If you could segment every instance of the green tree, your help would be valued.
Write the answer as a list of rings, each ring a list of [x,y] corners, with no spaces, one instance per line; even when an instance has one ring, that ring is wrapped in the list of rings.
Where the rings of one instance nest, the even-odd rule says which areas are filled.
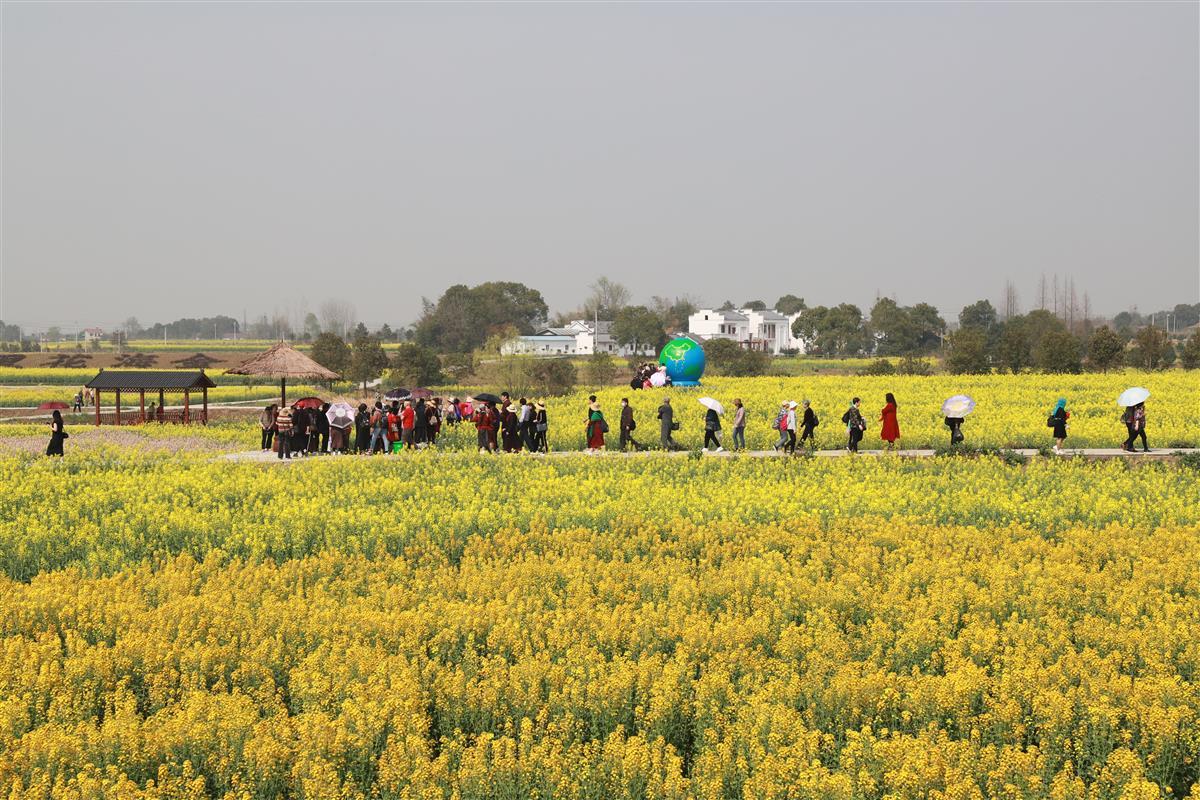
[[[891,298],[884,297],[877,301],[871,310],[870,321],[871,331],[875,339],[876,351],[880,356],[900,356],[917,352],[920,341],[920,331],[906,308],[902,308]]]
[[[685,296],[672,299],[660,296],[656,296],[651,298],[651,306],[661,319],[663,327],[668,333],[685,331],[688,329],[689,317],[698,310],[696,303],[690,298]]]
[[[948,336],[949,349],[945,361],[946,370],[953,374],[988,374],[991,370],[988,353],[986,332],[974,327],[958,329]]]
[[[1134,337],[1134,347],[1128,352],[1128,360],[1130,365],[1143,369],[1154,370],[1166,366],[1167,351],[1172,347],[1168,334],[1163,329],[1151,325],[1147,325],[1138,330]]]
[[[741,308],[749,310],[759,311],[763,311],[768,308],[764,300],[747,300],[742,304]]]
[[[559,358],[543,358],[535,361],[529,368],[530,384],[533,392],[540,396],[556,396],[570,393],[574,388],[577,382],[577,370],[575,366],[569,359]]]
[[[1039,371],[1050,373],[1077,374],[1082,370],[1080,340],[1066,329],[1049,331],[1040,339],[1034,350],[1034,360]]]
[[[345,374],[349,367],[351,359],[350,349],[340,337],[330,331],[318,335],[313,343],[310,355],[314,361],[331,370],[340,374]]]
[[[1200,368],[1200,330],[1196,330],[1189,338],[1181,349],[1180,358],[1182,367],[1189,370]]]
[[[1092,368],[1105,372],[1119,365],[1124,358],[1125,343],[1119,335],[1109,327],[1105,326],[1095,330],[1088,343],[1088,361]]]
[[[806,307],[804,299],[791,294],[786,294],[778,299],[775,306],[776,311],[787,316],[797,313]]]
[[[368,335],[363,335],[356,338],[353,344],[348,375],[351,380],[362,384],[365,392],[367,382],[377,379],[388,366],[388,358],[379,340]]]
[[[362,321],[358,322],[353,331],[351,337],[353,341],[357,342],[359,339],[367,337],[370,335],[368,329]]]
[[[657,350],[665,344],[667,339],[662,320],[658,314],[644,306],[627,306],[619,311],[613,321],[612,334],[618,343],[624,346],[631,346],[635,348],[650,347]]]
[[[989,332],[997,325],[998,315],[993,305],[985,298],[963,308],[959,315],[960,328],[972,328]]]
[[[521,334],[530,334],[545,321],[548,309],[540,293],[520,283],[510,282],[488,282],[472,287],[457,285],[449,287],[436,304],[425,300],[423,313],[415,328],[415,339],[417,343],[440,352],[467,352],[477,349],[497,331],[511,326]]]
[[[715,310],[722,311],[730,311],[737,310],[731,300],[725,300],[721,306]]]
[[[319,321],[317,317],[314,313],[310,312],[306,314],[303,323],[303,330],[305,338],[309,340],[315,340],[321,333],[321,329]]]
[[[746,377],[764,375],[768,371],[771,357],[762,351],[745,349],[736,342],[728,339],[711,339],[703,343],[707,367],[713,374],[725,376]]]
[[[390,365],[389,382],[397,386],[417,387],[440,383],[445,380],[437,354],[431,349],[412,342],[400,343],[392,356]]]
[[[611,384],[616,377],[618,368],[616,362],[610,354],[602,352],[594,353],[587,359],[584,370],[585,379],[590,385],[603,387]]]

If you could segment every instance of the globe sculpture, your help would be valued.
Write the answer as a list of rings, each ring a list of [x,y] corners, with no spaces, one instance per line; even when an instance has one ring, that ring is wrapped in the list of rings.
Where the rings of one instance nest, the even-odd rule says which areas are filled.
[[[663,347],[659,357],[659,363],[665,366],[667,375],[674,386],[697,386],[705,368],[705,355],[702,346],[690,338],[680,337],[671,341]]]

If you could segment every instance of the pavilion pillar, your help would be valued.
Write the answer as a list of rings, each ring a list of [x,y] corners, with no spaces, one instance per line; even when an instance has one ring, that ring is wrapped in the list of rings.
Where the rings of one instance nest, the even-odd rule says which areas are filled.
[[[281,408],[286,407],[286,378],[281,378]]]
[[[115,389],[115,423],[118,427],[121,423],[121,389]]]
[[[140,423],[144,425],[146,421],[145,410],[145,390],[143,389],[139,391],[140,415]]]
[[[183,409],[183,420],[184,424],[187,424],[189,420],[189,391],[184,388],[183,396],[184,400]]]
[[[95,425],[98,426],[101,424],[101,410],[100,389],[96,388],[93,394],[95,405]]]
[[[162,420],[165,412],[164,405],[164,390],[160,388],[158,395],[158,409],[156,413],[158,420]]]
[[[208,420],[207,419],[208,408],[207,407],[207,386],[203,387],[203,394],[202,423],[206,425]]]

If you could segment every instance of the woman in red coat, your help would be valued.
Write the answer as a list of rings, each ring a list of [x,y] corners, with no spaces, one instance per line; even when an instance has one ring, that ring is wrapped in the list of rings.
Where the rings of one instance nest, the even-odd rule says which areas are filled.
[[[900,431],[897,420],[897,405],[893,393],[888,392],[885,397],[886,404],[882,410],[880,418],[882,423],[881,432],[881,437],[887,444],[887,449],[892,449],[900,437]]]

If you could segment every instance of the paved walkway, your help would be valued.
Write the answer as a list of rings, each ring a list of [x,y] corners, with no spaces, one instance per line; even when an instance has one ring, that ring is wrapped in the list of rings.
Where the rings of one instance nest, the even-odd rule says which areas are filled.
[[[1107,449],[1093,448],[1089,449],[1064,449],[1056,456],[1061,458],[1080,457],[1093,461],[1121,458],[1137,461],[1154,461],[1173,460],[1181,454],[1200,454],[1200,448],[1188,449],[1161,449],[1144,452],[1129,453],[1117,448]],[[581,451],[553,451],[547,454],[518,454],[510,457],[533,457],[537,458],[556,457],[643,457],[659,455],[682,457],[689,455],[689,451],[676,451],[668,454],[660,450],[650,450],[623,453],[615,450],[607,450],[601,453],[589,453]],[[285,463],[273,453],[255,450],[225,454],[220,459],[243,462]],[[896,451],[863,450],[858,453],[859,457],[880,457],[895,456],[903,458],[930,458],[937,454],[935,450],[916,449]],[[711,458],[742,457],[765,458],[787,458],[786,454],[776,451],[706,452],[702,455]],[[852,456],[845,449],[815,451],[813,455],[819,458],[835,458]],[[1016,449],[1010,451],[1028,457],[1034,457],[1040,455],[1037,449]],[[286,463],[305,461],[307,457],[295,457]],[[404,458],[404,454],[397,454],[394,458]],[[459,449],[444,452],[466,452]],[[345,456],[334,456],[352,458],[352,454]],[[506,457],[502,452],[498,457]]]

